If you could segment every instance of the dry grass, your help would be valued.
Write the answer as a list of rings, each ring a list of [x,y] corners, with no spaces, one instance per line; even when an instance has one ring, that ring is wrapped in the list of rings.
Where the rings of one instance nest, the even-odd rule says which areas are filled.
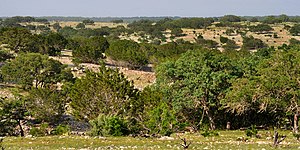
[[[127,68],[121,67],[116,67],[120,70],[119,71],[123,73],[128,80],[133,81],[135,87],[139,89],[142,89],[149,85],[153,84],[154,83],[156,79],[155,74],[154,72],[149,72],[136,70],[132,70]],[[62,55],[61,56],[51,57],[50,58],[57,60],[64,64],[68,65],[70,67],[74,67],[74,65],[72,61],[72,52],[68,50],[64,50],[66,51],[62,51]],[[98,71],[100,66],[96,64],[86,63],[82,63],[78,65],[81,66],[87,69],[92,70],[97,72]],[[73,75],[77,77],[80,77],[84,74],[77,71],[73,71]]]
[[[92,29],[104,27],[114,28],[118,26],[122,26],[127,27],[128,24],[126,23],[119,23],[103,22],[96,22],[92,25],[86,25],[86,28],[90,28]],[[62,21],[58,23],[61,25],[59,26],[63,27],[67,26],[75,28],[77,25],[78,24],[82,22],[65,21]],[[57,22],[54,21],[49,23],[51,24],[49,25],[52,25]]]
[[[271,136],[274,131],[258,131],[263,137],[259,139],[255,138],[246,138],[244,131],[219,131],[219,136],[208,137],[204,137],[198,133],[190,134],[191,133],[179,134],[174,134],[169,137],[158,138],[120,137],[99,137],[77,136],[53,136],[33,138],[9,137],[5,138],[3,144],[6,149],[41,149],[45,150],[56,149],[83,149],[87,150],[94,149],[152,149],[183,149],[181,145],[182,143],[181,138],[186,138],[188,142],[192,142],[188,149],[212,149],[216,150],[231,149],[251,149],[256,150],[279,149],[285,149],[289,150],[294,149],[300,149],[299,143],[292,135],[289,131],[281,131],[278,133],[287,135],[286,140],[281,143],[276,149],[272,145],[273,141]],[[246,140],[239,140],[244,139]]]

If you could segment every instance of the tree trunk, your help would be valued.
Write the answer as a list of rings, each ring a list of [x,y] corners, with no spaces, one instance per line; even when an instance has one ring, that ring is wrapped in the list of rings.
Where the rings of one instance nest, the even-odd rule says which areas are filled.
[[[215,128],[215,123],[213,117],[209,111],[210,110],[206,109],[205,112],[206,113],[208,117],[211,130],[215,130],[216,126]]]
[[[299,114],[297,113],[295,114],[294,115],[294,133],[298,133],[299,126],[298,125],[298,120]]]
[[[18,120],[18,123],[20,130],[21,137],[24,137],[25,136],[24,131],[21,124],[21,120]]]

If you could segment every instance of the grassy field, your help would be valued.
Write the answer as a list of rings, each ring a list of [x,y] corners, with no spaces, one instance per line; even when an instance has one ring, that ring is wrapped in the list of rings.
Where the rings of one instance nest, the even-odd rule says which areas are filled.
[[[3,142],[4,149],[42,149],[40,150],[48,149],[183,149],[182,145],[181,147],[182,142],[179,138],[186,138],[188,142],[192,142],[188,149],[221,149],[219,150],[228,149],[236,150],[239,149],[257,149],[261,150],[276,149],[300,149],[300,142],[296,140],[293,136],[291,132],[287,131],[280,131],[279,133],[287,136],[286,140],[285,140],[276,148],[272,146],[273,141],[272,139],[273,131],[258,131],[263,136],[260,139],[256,138],[249,138],[245,141],[245,135],[244,131],[219,131],[219,136],[209,137],[204,137],[198,133],[191,134],[187,133],[178,135],[179,134],[174,134],[170,137],[164,138],[143,138],[135,137],[137,138],[129,137],[99,137],[77,136],[55,136],[23,138],[19,137],[6,137]]]

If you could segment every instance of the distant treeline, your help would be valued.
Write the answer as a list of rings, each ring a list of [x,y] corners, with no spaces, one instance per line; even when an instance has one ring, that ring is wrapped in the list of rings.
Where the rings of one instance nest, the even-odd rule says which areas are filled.
[[[43,18],[48,20],[49,21],[82,21],[88,19],[98,22],[111,22],[115,20],[122,20],[127,23],[130,23],[134,21],[143,20],[148,20],[157,21],[161,20],[165,18],[177,19],[181,17],[166,17],[168,16],[162,17],[71,17],[53,16],[48,16],[46,17],[36,17],[39,18]]]
[[[174,20],[182,18],[203,18],[201,17],[186,17],[172,16],[152,17],[75,17],[67,16],[69,17],[61,16],[44,16],[40,17],[33,17],[38,20],[41,19],[45,19],[49,21],[82,21],[88,19],[98,22],[112,22],[116,20],[123,20],[123,22],[127,23],[131,23],[135,21],[143,20],[158,21],[168,18]],[[241,18],[240,19],[240,21],[250,21],[254,22],[259,21],[257,22],[273,23],[288,22],[286,21],[293,22],[300,22],[300,16],[288,16],[284,14],[280,15],[261,16],[235,16]],[[225,16],[215,17],[211,17],[209,18],[214,18],[215,21],[222,21],[222,18],[226,16],[234,16],[236,15],[225,15]],[[0,17],[0,18],[5,19],[10,17]],[[29,18],[31,17],[27,16],[25,17]]]

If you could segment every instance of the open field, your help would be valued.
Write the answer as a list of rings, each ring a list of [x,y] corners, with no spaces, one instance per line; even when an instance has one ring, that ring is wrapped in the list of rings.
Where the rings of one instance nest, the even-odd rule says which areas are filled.
[[[188,149],[234,149],[234,150],[241,149],[257,149],[261,150],[274,149],[300,149],[299,141],[296,140],[289,131],[281,131],[278,133],[283,134],[288,136],[277,148],[272,147],[273,141],[271,136],[273,133],[273,131],[258,131],[262,135],[262,139],[253,138],[249,138],[246,140],[242,139],[246,136],[245,135],[244,131],[235,131],[219,131],[219,136],[209,137],[204,137],[198,133],[174,134],[169,137],[156,138],[126,137],[99,137],[77,136],[55,136],[23,138],[19,137],[9,137],[5,138],[3,144],[6,149],[40,149],[44,150],[53,149],[86,149],[84,150],[93,149],[183,149],[181,145],[182,143],[181,138],[186,138],[188,142],[192,142]]]

